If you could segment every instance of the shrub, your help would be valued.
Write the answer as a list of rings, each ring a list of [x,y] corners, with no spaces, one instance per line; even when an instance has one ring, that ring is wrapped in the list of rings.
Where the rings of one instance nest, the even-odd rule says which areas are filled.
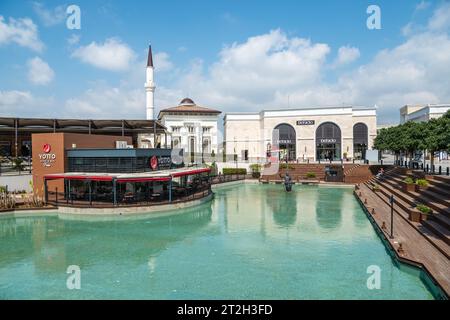
[[[223,168],[223,175],[229,175],[238,174],[243,175],[247,174],[247,170],[244,168]]]
[[[374,190],[380,190],[380,186],[377,184],[373,184],[372,189],[372,190],[376,191]]]
[[[5,193],[7,191],[6,186],[0,186],[0,193]]]
[[[259,178],[261,175],[261,165],[259,164],[252,164],[251,163],[250,168],[252,172],[252,177],[255,178]]]
[[[416,182],[417,185],[421,187],[428,187],[429,183],[426,179],[417,179]]]
[[[425,214],[432,214],[432,209],[427,206],[422,204],[418,204],[417,207],[417,209],[421,212]]]
[[[211,169],[211,175],[217,175],[217,168],[218,170],[217,165],[215,161],[208,167]]]
[[[414,179],[412,177],[408,177],[404,179],[404,183],[409,184],[414,184]]]
[[[317,175],[313,172],[307,172],[306,175],[307,178],[315,178],[316,176]]]
[[[279,166],[280,169],[288,169],[293,170],[295,167],[292,165],[284,163],[281,163]]]

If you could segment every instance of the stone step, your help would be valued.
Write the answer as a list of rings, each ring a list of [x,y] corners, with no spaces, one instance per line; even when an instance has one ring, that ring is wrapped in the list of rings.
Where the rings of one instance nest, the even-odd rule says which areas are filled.
[[[447,245],[450,245],[450,229],[444,227],[436,221],[428,219],[429,220],[422,221],[422,225],[423,224],[430,229],[440,236],[444,241]]]
[[[430,189],[430,187],[426,189],[422,189],[418,192],[409,192],[412,196],[417,197],[422,197],[423,194],[427,198],[429,198],[445,205],[449,207],[450,207],[450,201],[449,197],[450,195],[449,191],[445,196],[445,191],[442,191],[442,193],[437,193]],[[398,186],[402,186],[403,180],[407,177],[403,177],[398,175],[392,175],[392,177],[391,181],[396,181]]]
[[[409,220],[409,216],[408,211],[413,208],[406,202],[402,200],[397,198],[394,207],[395,212],[400,215],[404,217],[409,223],[426,237],[428,241],[448,258],[450,259],[450,247],[442,237],[442,236],[423,224],[419,222],[413,222]],[[385,189],[381,184],[380,189],[381,191],[377,194],[381,200],[387,204],[389,204],[389,200],[390,192]],[[366,186],[370,188],[371,183],[367,182]]]
[[[412,203],[410,204],[415,204],[422,203],[427,205],[434,210],[442,213],[447,216],[450,216],[450,207],[446,204],[447,200],[440,201],[434,200],[422,195],[415,192],[403,192],[403,186],[396,181],[392,181],[390,178],[384,178],[386,179],[379,180],[378,184],[382,184],[389,188],[391,192],[402,198],[403,200]]]

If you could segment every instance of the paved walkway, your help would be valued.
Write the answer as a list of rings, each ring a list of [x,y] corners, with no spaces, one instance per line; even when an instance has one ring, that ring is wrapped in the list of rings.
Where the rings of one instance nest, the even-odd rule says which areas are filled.
[[[386,237],[389,241],[391,245],[396,251],[400,258],[404,258],[423,265],[439,284],[446,293],[449,298],[450,294],[450,260],[438,250],[421,234],[398,214],[394,212],[394,238],[390,240],[390,223],[391,219],[390,206],[384,202],[371,190],[365,184],[360,184],[359,190],[355,190],[357,195],[365,205],[369,212],[375,209],[375,214],[372,214],[373,218],[383,231]],[[386,228],[381,228],[384,222]],[[403,249],[399,251],[400,244]]]

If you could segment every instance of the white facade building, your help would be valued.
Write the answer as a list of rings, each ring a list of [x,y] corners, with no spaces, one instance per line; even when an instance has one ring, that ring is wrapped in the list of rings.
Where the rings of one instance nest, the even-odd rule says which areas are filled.
[[[431,119],[438,118],[444,115],[450,108],[450,104],[429,104],[427,105],[406,105],[400,109],[400,123],[402,124],[409,121],[420,122],[427,121]]]
[[[293,109],[265,110],[254,113],[226,113],[224,119],[224,135],[225,151],[228,155],[232,154],[237,155],[237,161],[265,162],[274,152],[278,153],[280,159],[297,162],[348,158],[365,159],[365,151],[373,148],[373,141],[376,136],[376,107],[360,107],[346,106],[344,107],[328,107]]]
[[[141,134],[138,137],[138,148],[179,148],[184,150],[184,154],[209,155],[218,153],[218,118],[221,111],[203,107],[196,105],[190,98],[186,98],[181,101],[179,105],[174,107],[164,109],[160,111],[157,120],[161,124],[167,128],[167,135]],[[146,70],[146,81],[144,86],[146,94],[146,116],[147,120],[155,120],[154,92],[156,88],[154,80],[154,69],[151,46],[149,46]]]
[[[221,112],[220,111],[196,105],[194,101],[188,98],[184,98],[178,106],[162,109],[158,116],[158,120],[166,127],[169,134],[167,137],[167,145],[173,148],[180,148],[184,149],[185,154],[200,154],[209,155],[218,153],[218,118]]]

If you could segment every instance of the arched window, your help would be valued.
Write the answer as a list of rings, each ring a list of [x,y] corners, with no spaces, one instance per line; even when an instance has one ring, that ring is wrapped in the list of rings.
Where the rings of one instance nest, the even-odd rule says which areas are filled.
[[[279,151],[279,157],[280,161],[295,161],[296,157],[296,134],[295,130],[291,125],[287,124],[279,124],[274,128],[272,141],[274,145],[278,145]],[[278,129],[278,135],[276,134]]]
[[[339,127],[335,124],[331,122],[325,122],[318,127],[316,131],[316,156],[317,160],[341,160],[341,131]]]
[[[362,123],[356,123],[353,127],[353,131],[354,159],[365,159],[366,157],[366,151],[368,147],[368,128],[366,124]]]

